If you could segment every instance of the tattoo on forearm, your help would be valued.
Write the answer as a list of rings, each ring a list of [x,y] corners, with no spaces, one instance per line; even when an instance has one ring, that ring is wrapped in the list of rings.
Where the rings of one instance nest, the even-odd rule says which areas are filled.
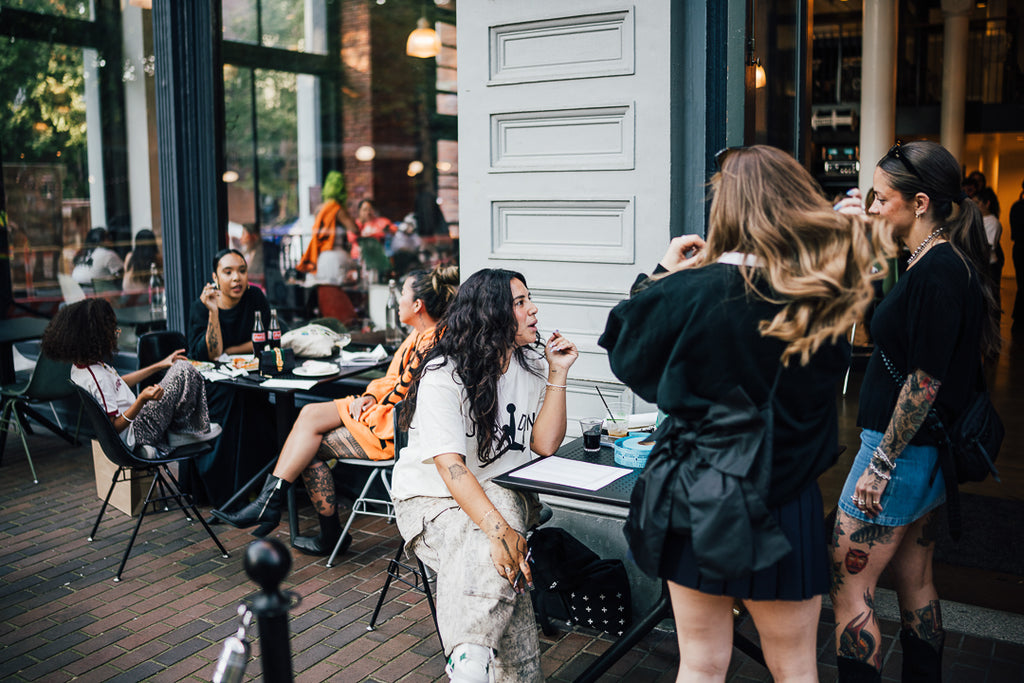
[[[909,375],[900,392],[892,418],[881,443],[882,449],[892,458],[896,458],[919,430],[936,398],[941,382],[921,370],[916,370]]]
[[[208,353],[211,357],[219,356],[220,347],[219,332],[218,328],[213,324],[212,319],[208,324],[206,338]]]
[[[461,464],[453,464],[448,467],[449,478],[454,482],[458,480],[469,473],[465,466]]]

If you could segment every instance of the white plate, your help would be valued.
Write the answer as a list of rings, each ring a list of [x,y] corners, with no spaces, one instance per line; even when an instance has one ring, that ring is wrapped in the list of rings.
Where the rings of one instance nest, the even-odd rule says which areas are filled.
[[[338,368],[333,365],[328,366],[315,366],[311,367],[301,366],[295,368],[293,372],[296,376],[311,377],[317,377],[335,374],[338,372]]]

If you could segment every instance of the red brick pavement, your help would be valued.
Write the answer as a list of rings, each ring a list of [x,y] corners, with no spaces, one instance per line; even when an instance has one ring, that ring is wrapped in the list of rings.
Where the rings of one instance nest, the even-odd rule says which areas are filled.
[[[119,584],[112,580],[134,521],[117,510],[108,510],[93,543],[86,540],[98,509],[89,447],[70,448],[55,438],[35,435],[30,441],[41,484],[33,485],[19,443],[9,440],[0,471],[0,658],[0,680],[157,681],[210,680],[223,640],[233,632],[236,605],[256,589],[242,569],[242,555],[252,538],[247,532],[219,525],[214,528],[232,556],[224,560],[198,524],[188,524],[178,510],[147,516]],[[338,566],[326,570],[323,559],[295,554],[293,570],[283,585],[303,597],[289,617],[293,663],[297,681],[365,681],[414,683],[443,680],[444,662],[424,598],[400,584],[393,587],[373,633],[365,630],[398,540],[396,528],[380,519],[363,517],[355,522],[353,546]],[[951,680],[1016,681],[1024,679],[1024,647],[952,634],[946,662]],[[678,654],[673,633],[656,629],[615,665],[603,681],[672,681]],[[570,681],[609,646],[610,640],[590,632],[569,630],[553,638],[541,637],[544,675],[553,681]],[[729,681],[769,681],[764,669],[737,652],[729,674]],[[898,678],[899,656],[894,624],[886,624],[886,681]],[[825,614],[820,635],[822,681],[835,678],[829,651],[831,634]],[[254,654],[247,669],[247,681],[260,677],[259,643],[253,628]],[[280,525],[273,535],[288,544],[287,524]],[[312,511],[304,510],[303,528],[313,528]]]

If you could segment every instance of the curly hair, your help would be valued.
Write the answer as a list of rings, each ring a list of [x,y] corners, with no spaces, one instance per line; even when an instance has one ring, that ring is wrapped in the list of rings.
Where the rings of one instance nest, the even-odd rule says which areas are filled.
[[[895,155],[887,153],[876,165],[885,175],[891,187],[902,195],[905,201],[912,201],[917,193],[923,193],[930,198],[928,211],[944,229],[947,241],[964,263],[970,265],[973,272],[985,282],[990,283],[989,259],[990,247],[984,228],[983,218],[978,205],[964,194],[961,188],[959,164],[949,151],[937,143],[929,141],[916,141],[899,145],[899,153],[908,160],[915,173]],[[989,314],[982,332],[981,344],[983,353],[993,356],[1000,348],[999,327],[999,303],[991,286],[982,287],[985,307]]]
[[[117,347],[117,321],[115,312],[109,302],[102,298],[88,298],[61,308],[47,326],[41,340],[41,350],[43,354],[54,360],[84,365],[100,362],[110,357]]]
[[[885,255],[896,252],[889,228],[879,221],[871,225],[863,218],[835,212],[810,174],[786,152],[765,145],[735,149],[722,160],[721,169],[711,180],[713,196],[704,265],[713,264],[724,252],[735,251],[758,256],[764,267],[739,266],[749,291],[761,298],[783,306],[773,319],[760,322],[761,334],[788,342],[781,359],[786,365],[794,355],[805,365],[826,339],[834,341],[860,319],[874,296],[871,281],[886,276]]]
[[[484,269],[473,274],[462,284],[438,327],[440,332],[436,343],[413,373],[412,385],[405,399],[406,406],[399,425],[406,430],[416,409],[419,382],[432,359],[443,358],[446,362],[429,370],[447,371],[448,363],[464,388],[481,466],[485,466],[500,458],[493,452],[493,438],[500,433],[498,395],[498,383],[508,362],[515,362],[534,375],[538,373],[530,364],[531,357],[543,357],[543,344],[540,340],[528,346],[518,346],[515,339],[518,325],[513,308],[511,281],[516,278],[526,286],[525,278],[520,273],[501,269]]]

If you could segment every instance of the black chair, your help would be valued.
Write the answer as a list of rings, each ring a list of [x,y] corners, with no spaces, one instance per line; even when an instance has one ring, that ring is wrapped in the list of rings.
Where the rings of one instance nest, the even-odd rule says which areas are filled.
[[[182,446],[159,458],[149,459],[141,457],[141,446],[132,451],[123,442],[103,409],[88,391],[75,385],[87,419],[106,457],[118,467],[112,478],[110,487],[88,539],[94,540],[101,520],[117,483],[131,480],[133,475],[152,476],[152,481],[141,508],[139,516],[120,564],[114,581],[118,583],[137,535],[150,504],[172,501],[181,509],[187,521],[199,520],[208,534],[220,550],[223,558],[229,558],[227,551],[186,494],[182,494],[177,481],[167,465],[192,460],[211,451],[213,445],[206,442]],[[153,497],[158,484],[169,493]]]
[[[79,445],[78,428],[81,421],[81,407],[79,411],[78,424],[73,437],[64,430],[53,406],[54,401],[74,397],[75,393],[69,385],[70,363],[58,362],[40,354],[29,381],[0,387],[0,397],[2,404],[0,411],[0,458],[3,454],[8,431],[19,434],[31,470],[34,482],[38,480],[25,435],[32,433],[29,417],[75,446]],[[41,404],[50,404],[56,425],[33,408]]]
[[[164,330],[144,333],[137,338],[137,353],[139,368],[144,368],[161,360],[177,349],[187,348],[187,340],[181,332],[170,330]],[[138,384],[138,389],[157,383],[161,377],[155,373]]]
[[[397,580],[416,590],[422,592],[426,597],[441,647],[443,652],[444,648],[438,627],[436,610],[430,585],[431,581],[436,582],[436,575],[429,571],[418,557],[415,567],[402,562],[405,543],[400,537],[399,547],[394,557],[388,563],[386,579],[367,629],[369,631],[375,630],[375,623],[385,601],[388,590],[393,580]],[[395,442],[395,459],[397,459],[400,450],[407,445],[408,439],[407,432],[399,428],[399,420],[404,405],[400,401],[395,407],[393,411]],[[409,573],[411,578],[405,578],[401,572]]]

